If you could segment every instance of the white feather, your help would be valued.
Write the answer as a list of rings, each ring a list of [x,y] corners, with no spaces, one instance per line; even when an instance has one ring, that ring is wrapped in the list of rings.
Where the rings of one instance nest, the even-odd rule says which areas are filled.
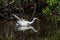
[[[21,19],[14,14],[14,15],[18,20],[16,24],[18,27],[18,25],[22,26],[18,28],[18,30],[23,31],[28,30],[26,29],[31,29],[35,32],[37,32],[37,30],[36,30],[31,26],[30,25],[38,18],[34,18],[31,22],[27,21],[24,19],[23,18]]]

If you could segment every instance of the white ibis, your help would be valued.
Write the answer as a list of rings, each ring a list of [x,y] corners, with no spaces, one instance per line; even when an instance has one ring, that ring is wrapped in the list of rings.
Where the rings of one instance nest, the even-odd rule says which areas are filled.
[[[34,18],[31,22],[24,20],[26,19],[21,18],[21,19],[17,16],[14,14],[12,15],[15,16],[18,20],[16,24],[17,26],[20,25],[20,28],[19,26],[18,30],[23,31],[28,30],[26,29],[31,29],[35,32],[37,32],[37,30],[35,30],[33,26],[29,26],[37,19],[39,18]]]

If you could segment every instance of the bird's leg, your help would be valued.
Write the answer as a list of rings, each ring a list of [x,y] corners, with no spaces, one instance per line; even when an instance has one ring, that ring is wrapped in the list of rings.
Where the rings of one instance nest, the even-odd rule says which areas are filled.
[[[19,20],[20,20],[20,18],[14,14],[12,15]]]
[[[35,28],[31,26],[27,28],[30,29],[31,29],[35,32],[37,32],[37,30],[33,29]]]

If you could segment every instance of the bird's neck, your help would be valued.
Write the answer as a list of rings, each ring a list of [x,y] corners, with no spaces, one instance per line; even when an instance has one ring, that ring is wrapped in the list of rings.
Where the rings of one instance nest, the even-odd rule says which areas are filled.
[[[37,19],[33,19],[31,22],[31,25],[35,20]]]

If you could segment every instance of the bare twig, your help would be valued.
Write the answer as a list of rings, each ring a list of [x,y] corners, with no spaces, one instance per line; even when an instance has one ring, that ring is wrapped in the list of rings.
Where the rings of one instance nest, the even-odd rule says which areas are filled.
[[[34,13],[35,15],[36,7],[36,3],[33,5],[35,6],[34,9]]]
[[[36,9],[36,2],[34,5],[34,9],[31,19],[34,17]]]
[[[7,7],[9,5],[14,3],[16,1],[12,0],[13,1],[8,4],[7,3],[5,7]]]
[[[25,13],[24,10],[24,0],[23,3],[23,15]]]

